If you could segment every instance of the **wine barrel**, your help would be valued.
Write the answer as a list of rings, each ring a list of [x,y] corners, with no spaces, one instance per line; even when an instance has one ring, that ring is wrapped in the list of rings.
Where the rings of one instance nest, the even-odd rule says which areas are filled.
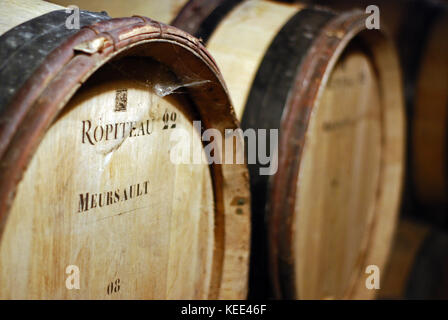
[[[417,221],[407,220],[401,220],[399,223],[390,259],[382,277],[381,284],[378,297],[382,299],[448,299],[448,235],[442,231]]]
[[[225,164],[202,162],[176,162],[171,153],[188,151],[192,143],[199,146],[199,156],[207,157],[200,127],[195,127],[193,121],[200,121],[203,130],[211,128],[220,132],[238,127],[223,79],[213,60],[197,39],[180,30],[143,17],[112,19],[103,13],[80,11],[80,29],[68,29],[65,22],[70,14],[56,6],[34,1],[6,1],[0,21],[2,26],[10,25],[10,29],[0,36],[0,179],[0,298],[7,299],[238,299],[246,298],[247,289],[250,228],[250,196],[246,164]],[[16,26],[11,16],[21,16],[23,7],[30,13],[22,24]],[[234,147],[242,149],[243,138],[237,135],[233,139]],[[178,129],[183,129],[186,140],[173,140]],[[222,154],[222,145],[215,143],[214,153]]]
[[[279,129],[278,170],[271,176],[258,174],[262,163],[249,164],[252,198],[252,226],[253,230],[249,298],[275,297],[293,299],[371,298],[375,292],[366,288],[366,266],[375,265],[382,269],[387,258],[399,207],[404,153],[404,115],[401,76],[395,48],[381,30],[366,30],[366,14],[357,10],[340,14],[323,8],[267,1],[244,1],[226,0],[214,2],[206,8],[201,7],[202,2],[191,0],[171,23],[201,38],[215,58],[227,82],[237,115],[244,129]],[[270,266],[271,290],[268,285],[266,264]]]
[[[424,44],[421,55],[417,74],[415,81],[415,91],[413,103],[412,163],[415,193],[419,202],[425,205],[448,205],[448,170],[447,166],[448,156],[447,150],[448,142],[447,138],[448,130],[448,44],[446,40],[448,32],[448,9],[440,8],[431,22],[431,26],[427,29]]]

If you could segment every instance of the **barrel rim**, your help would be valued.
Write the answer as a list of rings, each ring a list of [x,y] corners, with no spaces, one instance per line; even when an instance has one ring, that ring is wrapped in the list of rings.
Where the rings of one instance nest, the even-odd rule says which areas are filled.
[[[398,185],[398,190],[388,190],[391,194],[387,196],[392,204],[387,211],[379,213],[384,217],[388,212],[389,224],[384,231],[385,226],[374,219],[368,228],[370,229],[367,241],[372,243],[374,237],[380,237],[382,253],[366,248],[363,254],[363,262],[372,256],[377,257],[378,265],[382,268],[388,255],[392,234],[396,222],[402,189],[404,149],[404,109],[398,59],[395,48],[388,36],[381,31],[367,29],[365,25],[367,15],[358,9],[334,17],[323,29],[305,58],[296,76],[294,89],[290,94],[282,121],[282,131],[279,138],[279,149],[284,151],[279,154],[279,168],[277,174],[271,178],[268,206],[269,220],[268,236],[270,247],[269,253],[270,257],[271,281],[276,298],[299,299],[295,285],[296,277],[294,268],[296,259],[293,254],[294,224],[294,211],[297,182],[303,150],[306,143],[306,133],[311,113],[323,92],[329,77],[344,48],[356,37],[360,36],[364,39],[373,38],[377,41],[388,44],[383,52],[372,50],[371,44],[367,43],[373,57],[374,70],[378,71],[382,109],[395,109],[395,119],[391,119],[382,112],[382,122],[387,124],[382,129],[382,149],[391,149],[390,145],[399,140],[398,150],[393,151],[392,160],[382,155],[379,188],[383,189],[388,180],[383,175],[391,176]],[[358,298],[360,287],[359,280],[362,274],[360,273],[353,276],[344,298]],[[379,62],[379,54],[386,55],[393,69],[387,70],[383,62]],[[399,89],[395,92],[389,89],[395,86],[394,79],[398,82]],[[379,190],[378,201],[384,196],[384,190]],[[395,172],[391,172],[391,168],[384,167],[398,166]],[[286,184],[291,188],[286,192],[283,188]],[[391,106],[385,103],[386,100],[395,104]],[[300,83],[309,83],[306,88]],[[375,217],[379,217],[375,209]],[[395,125],[397,130],[391,130]],[[396,120],[396,124],[390,122]]]

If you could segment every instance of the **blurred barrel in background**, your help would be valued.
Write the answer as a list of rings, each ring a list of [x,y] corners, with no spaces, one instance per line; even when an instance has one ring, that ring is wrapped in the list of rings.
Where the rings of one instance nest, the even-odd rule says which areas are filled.
[[[220,1],[201,9],[202,1],[192,1],[187,3],[173,24],[201,38],[215,58],[227,82],[237,115],[244,129],[279,129],[278,170],[272,177],[260,175],[260,164],[249,166],[252,196],[252,222],[253,228],[250,291],[250,297],[259,299],[269,295],[266,265],[270,265],[273,296],[279,298],[326,299],[339,298],[371,298],[374,292],[365,288],[366,266],[374,264],[381,269],[386,261],[398,211],[404,158],[404,115],[399,64],[394,47],[381,31],[365,29],[365,13],[354,11],[338,14],[327,9],[268,1]]]
[[[448,299],[448,234],[440,229],[432,228],[419,249],[412,268],[406,288],[406,299]]]
[[[391,252],[391,255],[381,281],[381,288],[378,295],[380,299],[448,299],[448,235],[443,231],[417,221],[403,219],[399,223]]]
[[[427,205],[448,205],[448,140],[448,67],[448,10],[439,10],[426,32],[426,37],[422,50],[416,79],[413,118],[412,154],[413,166],[413,173],[415,184],[415,192],[420,202]]]
[[[175,150],[181,154],[195,144],[199,146],[199,156],[204,155],[200,128],[193,128],[192,121],[201,120],[203,130],[213,128],[223,134],[225,129],[238,128],[223,79],[213,60],[197,39],[175,28],[141,17],[112,19],[104,13],[80,11],[80,30],[67,28],[68,13],[61,7],[37,1],[3,1],[0,23],[3,33],[0,37],[0,204],[0,297],[8,299],[213,299],[218,298],[241,299],[246,297],[247,289],[250,228],[250,199],[247,168],[244,164],[175,163],[170,156]],[[181,128],[186,135],[173,146],[173,131]],[[76,271],[80,281],[79,290],[68,290],[76,284]],[[242,136],[234,139],[236,147],[242,148]],[[215,144],[217,154],[223,153],[222,146]]]
[[[380,11],[381,23],[381,28],[392,36],[399,51],[404,81],[406,103],[408,143],[407,148],[407,166],[405,196],[405,214],[429,222],[448,227],[448,217],[447,210],[448,200],[447,145],[447,131],[448,79],[447,64],[448,8],[447,2],[438,0],[380,0],[373,3],[367,0],[340,0],[336,1],[322,0],[307,0],[306,3],[326,6],[340,11],[351,10],[355,8],[364,10],[371,4],[377,5]]]
[[[448,33],[448,13],[446,1],[430,0],[380,0],[375,2],[360,0],[310,0],[305,3],[326,6],[339,11],[358,9],[364,10],[373,3],[379,7],[381,19],[381,29],[391,34],[399,51],[404,81],[406,104],[406,112],[408,116],[407,131],[409,136],[407,150],[407,172],[405,182],[405,198],[402,215],[405,219],[400,223],[389,263],[384,275],[379,293],[379,298],[394,299],[447,299],[448,281],[446,230],[448,225],[447,204],[448,192],[447,153],[448,63],[447,41]]]

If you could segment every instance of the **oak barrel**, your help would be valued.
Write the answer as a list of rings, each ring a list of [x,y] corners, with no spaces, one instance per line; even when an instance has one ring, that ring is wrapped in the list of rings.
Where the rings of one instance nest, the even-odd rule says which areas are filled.
[[[381,287],[379,294],[379,299],[448,299],[448,234],[444,231],[416,220],[402,219],[399,223],[390,258],[382,276]]]
[[[413,99],[412,134],[412,165],[415,194],[419,202],[425,205],[442,205],[446,207],[448,203],[448,124],[448,44],[446,40],[448,35],[448,5],[437,9],[424,33],[423,45],[418,58],[415,82]]]
[[[371,298],[375,290],[366,290],[366,266],[373,265],[383,268],[388,254],[399,206],[402,183],[405,132],[401,76],[396,51],[388,37],[381,30],[366,30],[366,14],[357,10],[339,14],[322,8],[268,1],[192,1],[188,2],[172,24],[201,38],[215,58],[227,82],[237,115],[244,129],[279,129],[278,156],[278,170],[271,176],[258,174],[262,164],[249,165],[252,196],[252,224],[253,228],[249,298],[263,298],[272,295],[277,298],[305,299]],[[270,290],[266,276],[269,272],[272,286]]]
[[[112,19],[104,13],[80,11],[80,29],[66,28],[68,15],[64,8],[39,1],[2,1],[0,48],[0,250],[0,299],[241,299],[246,298],[250,231],[250,198],[247,167],[243,164],[176,163],[170,153],[187,151],[191,144],[199,145],[199,156],[206,154],[200,128],[194,128],[193,121],[200,121],[203,130],[211,128],[220,132],[238,127],[224,81],[213,59],[197,39],[176,28],[142,17]],[[171,132],[183,128],[191,143],[176,145]],[[243,145],[242,137],[233,138],[235,148]],[[215,144],[214,152],[222,154],[222,145]]]

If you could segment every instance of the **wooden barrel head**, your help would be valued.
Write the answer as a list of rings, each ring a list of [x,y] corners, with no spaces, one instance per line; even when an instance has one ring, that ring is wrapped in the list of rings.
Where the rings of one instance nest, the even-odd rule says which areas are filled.
[[[181,128],[194,135],[188,138],[202,144],[199,135],[192,127],[192,107],[182,94],[159,97],[146,86],[113,69],[100,71],[92,77],[72,99],[45,135],[22,178],[12,205],[1,242],[0,265],[3,298],[47,298],[70,299],[77,298],[100,299],[106,298],[135,299],[202,299],[208,297],[210,284],[214,243],[214,198],[210,171],[207,164],[173,164],[170,159],[170,151],[173,147],[169,136],[173,129]],[[157,82],[164,78],[159,64],[142,60],[125,66],[154,77],[146,81]],[[68,290],[57,280],[64,277],[68,265],[77,265],[81,273],[80,290]]]
[[[5,298],[95,299],[198,299],[225,298],[240,299],[246,297],[247,285],[250,227],[250,201],[247,170],[244,164],[225,164],[188,161],[180,163],[173,160],[172,156],[199,146],[199,154],[206,157],[201,131],[212,127],[223,135],[225,130],[238,128],[224,82],[214,62],[197,39],[175,28],[141,17],[114,19],[101,16],[104,20],[69,34],[37,63],[33,72],[0,109],[1,136],[0,163],[0,297]],[[70,276],[74,269],[79,271],[79,289],[71,288]],[[38,17],[51,24],[55,16],[61,18],[64,11]],[[242,139],[238,136],[233,139],[236,148],[242,148]],[[215,145],[215,153],[223,154],[223,145]],[[184,136],[179,141],[173,133],[180,130]],[[201,121],[201,127],[194,126],[194,121]]]
[[[272,266],[279,276],[273,280],[282,295],[307,298],[372,298],[376,292],[366,287],[367,267],[373,265],[382,270],[388,256],[400,202],[404,149],[404,113],[401,81],[397,55],[389,39],[379,32],[366,30],[363,17],[348,13],[336,17],[325,26],[312,45],[302,64],[302,74],[295,79],[296,88],[288,103],[288,112],[285,117],[283,136],[279,146],[290,150],[280,155],[279,170],[275,178],[271,196],[271,221],[273,225],[270,232]],[[296,181],[296,187],[285,193],[282,187],[286,181]],[[290,135],[300,137],[298,143],[286,137]],[[321,55],[311,54],[321,50]],[[302,83],[310,84],[306,88]]]
[[[304,148],[297,186],[294,229],[296,286],[300,297],[307,299],[324,298],[334,298],[343,296],[352,281],[353,274],[358,270],[363,253],[367,246],[366,237],[373,218],[379,183],[381,156],[381,110],[378,82],[369,58],[359,49],[348,47],[336,65],[310,119],[306,144]]]

